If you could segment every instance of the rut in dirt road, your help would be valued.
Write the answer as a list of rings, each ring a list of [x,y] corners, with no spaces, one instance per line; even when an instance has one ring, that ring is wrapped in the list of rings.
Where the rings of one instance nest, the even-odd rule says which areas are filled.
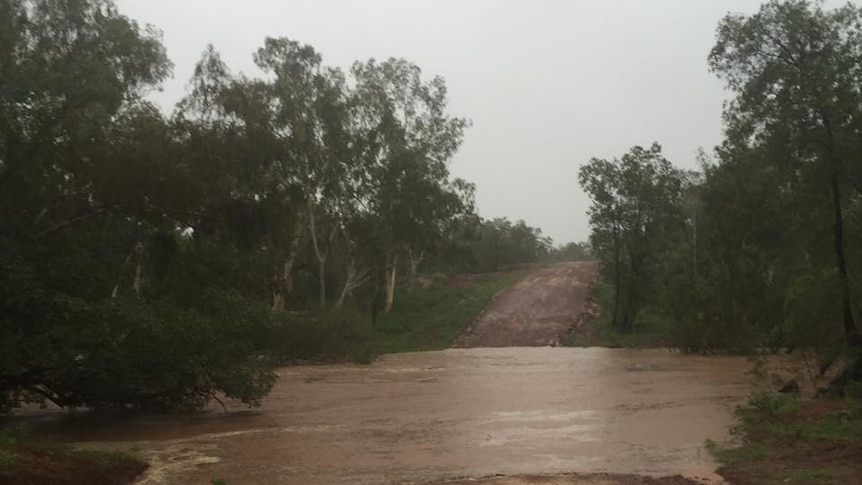
[[[539,269],[516,284],[500,292],[477,319],[455,342],[453,346],[461,348],[486,347],[521,347],[558,345],[586,309],[589,287],[594,281],[597,270],[597,262],[574,262],[557,264]]]

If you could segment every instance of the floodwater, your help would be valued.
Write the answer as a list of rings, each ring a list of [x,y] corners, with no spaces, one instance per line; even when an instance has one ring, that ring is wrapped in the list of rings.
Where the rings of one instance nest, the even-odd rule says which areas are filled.
[[[752,391],[751,364],[741,357],[695,356],[660,350],[544,348],[478,348],[388,355],[369,365],[302,366],[280,369],[281,379],[259,410],[214,410],[200,415],[151,418],[115,423],[91,422],[84,426],[73,420],[68,429],[76,441],[86,441],[91,446],[137,450],[153,463],[139,484],[207,484],[215,477],[233,485],[422,483],[464,477],[575,472],[613,472],[661,476],[710,469],[714,464],[703,446],[706,439],[727,440],[733,409]],[[61,433],[64,423],[54,424]]]

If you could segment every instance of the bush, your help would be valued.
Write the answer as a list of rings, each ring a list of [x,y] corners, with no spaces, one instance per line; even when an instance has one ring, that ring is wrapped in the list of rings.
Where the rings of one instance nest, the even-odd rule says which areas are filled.
[[[361,313],[357,309],[348,307],[328,310],[315,310],[304,312],[288,312],[272,315],[268,335],[269,343],[267,347],[282,363],[302,361],[339,361],[350,360],[367,363],[371,358],[371,343],[373,336],[373,330],[369,318]]]

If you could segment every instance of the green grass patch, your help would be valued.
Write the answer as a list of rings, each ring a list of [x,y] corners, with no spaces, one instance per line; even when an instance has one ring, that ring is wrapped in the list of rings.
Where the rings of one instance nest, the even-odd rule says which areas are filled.
[[[767,448],[754,445],[750,446],[741,446],[737,447],[729,446],[721,446],[711,440],[707,440],[705,444],[706,449],[715,457],[718,462],[727,465],[741,463],[759,459],[769,455],[769,451]]]
[[[395,304],[391,312],[380,316],[374,328],[372,348],[374,354],[445,349],[449,347],[456,336],[466,328],[481,312],[498,292],[522,279],[529,272],[525,271],[479,275],[463,286],[448,286],[445,281],[435,280],[430,287],[407,290],[400,286],[396,295]]]
[[[67,449],[67,453],[72,456],[94,463],[97,467],[107,469],[124,466],[136,463],[142,463],[143,461],[138,455],[132,452],[122,451],[114,451],[87,449]]]
[[[833,474],[830,470],[822,468],[809,468],[807,469],[791,470],[786,473],[786,483],[802,485],[828,484],[835,483]]]
[[[764,440],[788,442],[830,441],[847,443],[862,446],[862,402],[855,399],[840,401],[823,400],[819,401],[803,401],[792,396],[760,393],[752,397],[747,405],[738,411],[740,422],[736,431],[747,436],[757,436]]]

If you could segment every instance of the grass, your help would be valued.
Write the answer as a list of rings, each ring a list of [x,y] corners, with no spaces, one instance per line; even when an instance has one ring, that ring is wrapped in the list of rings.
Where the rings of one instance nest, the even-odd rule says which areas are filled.
[[[722,465],[718,472],[734,484],[832,484],[855,483],[862,474],[862,402],[858,399],[842,399],[802,400],[793,396],[770,394],[755,394],[746,405],[737,411],[738,423],[733,430],[738,442],[733,446],[720,446],[708,441],[706,447]]]
[[[723,447],[711,440],[707,440],[705,447],[719,462],[726,465],[739,463],[759,459],[769,455],[769,449],[757,445],[753,445],[734,447]]]
[[[322,311],[315,309],[304,312],[285,312],[273,327],[266,344],[285,364],[353,361],[362,364],[369,363],[376,356],[388,353],[444,349],[449,347],[456,336],[477,317],[497,292],[523,278],[529,271],[516,271],[475,275],[460,275],[452,278],[439,276],[417,278],[430,285],[423,287],[415,284],[411,290],[403,281],[397,285],[394,305],[391,313],[378,315],[377,323],[372,323],[370,312],[348,305],[340,309],[332,308]]]
[[[454,286],[435,278],[430,287],[408,290],[400,287],[395,299],[395,304],[391,312],[380,316],[374,328],[372,350],[375,355],[388,353],[445,349],[449,347],[456,336],[464,330],[481,312],[498,292],[522,279],[529,272],[525,271],[478,275],[467,284]]]
[[[830,470],[822,468],[812,468],[808,469],[790,470],[789,469],[785,483],[798,484],[829,484],[834,483],[835,478]]]

